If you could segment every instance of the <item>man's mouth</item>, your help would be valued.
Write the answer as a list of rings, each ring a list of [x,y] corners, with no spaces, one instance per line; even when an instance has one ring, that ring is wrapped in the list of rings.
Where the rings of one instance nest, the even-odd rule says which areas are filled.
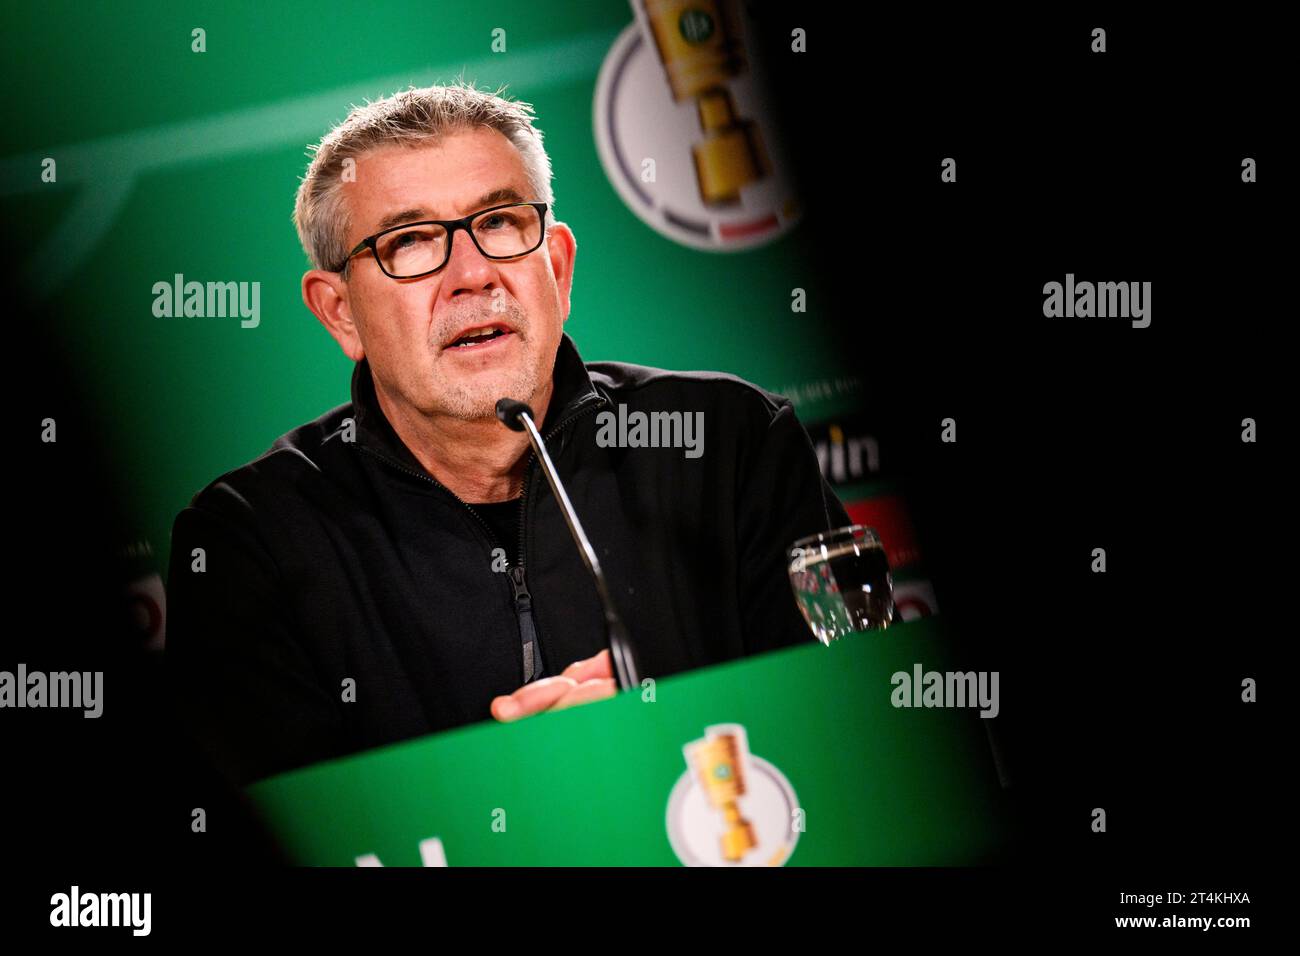
[[[499,338],[513,334],[512,330],[501,324],[491,324],[463,330],[454,340],[444,347],[444,350],[454,349],[468,351],[482,346]]]

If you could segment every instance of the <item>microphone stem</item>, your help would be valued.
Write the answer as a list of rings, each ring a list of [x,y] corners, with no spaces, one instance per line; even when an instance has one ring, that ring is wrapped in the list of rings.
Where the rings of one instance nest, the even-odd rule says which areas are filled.
[[[557,473],[539,433],[530,415],[520,412],[518,416],[529,436],[530,441],[543,466],[543,471],[560,506],[561,511],[582,556],[595,582],[604,613],[611,654],[611,664],[621,690],[627,690],[639,685],[639,678],[627,631],[614,608],[597,555],[588,540],[562,484],[558,481]]]

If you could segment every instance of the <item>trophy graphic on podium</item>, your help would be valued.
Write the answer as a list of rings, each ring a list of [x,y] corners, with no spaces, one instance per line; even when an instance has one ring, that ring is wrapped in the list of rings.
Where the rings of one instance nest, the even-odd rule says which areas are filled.
[[[745,770],[738,738],[734,733],[713,733],[702,740],[691,743],[684,748],[688,764],[692,767],[712,806],[721,811],[726,827],[721,839],[723,858],[729,862],[736,862],[757,845],[752,824],[742,816],[737,801],[745,792]]]
[[[687,768],[670,793],[666,819],[669,841],[678,858],[687,866],[777,866],[786,863],[800,837],[802,813],[793,787],[777,767],[750,752],[746,728],[738,722],[706,726],[704,738],[685,743],[682,750]]]

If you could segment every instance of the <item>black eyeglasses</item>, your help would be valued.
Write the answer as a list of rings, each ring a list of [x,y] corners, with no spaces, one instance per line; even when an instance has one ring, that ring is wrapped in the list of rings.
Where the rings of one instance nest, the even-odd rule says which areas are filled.
[[[512,259],[531,253],[541,245],[545,237],[545,216],[549,204],[540,202],[522,202],[495,206],[456,220],[431,220],[399,225],[362,239],[335,272],[345,272],[353,257],[367,249],[371,250],[384,273],[394,279],[417,278],[440,270],[448,262],[455,231],[465,229],[481,254],[490,259]]]

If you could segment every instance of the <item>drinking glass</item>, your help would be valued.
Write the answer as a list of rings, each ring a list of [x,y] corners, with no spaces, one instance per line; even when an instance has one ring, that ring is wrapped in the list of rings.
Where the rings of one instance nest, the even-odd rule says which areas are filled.
[[[814,635],[825,644],[854,632],[884,629],[896,620],[891,574],[882,542],[874,529],[860,525],[853,525],[804,537],[793,543],[789,551],[789,576],[797,604]]]

